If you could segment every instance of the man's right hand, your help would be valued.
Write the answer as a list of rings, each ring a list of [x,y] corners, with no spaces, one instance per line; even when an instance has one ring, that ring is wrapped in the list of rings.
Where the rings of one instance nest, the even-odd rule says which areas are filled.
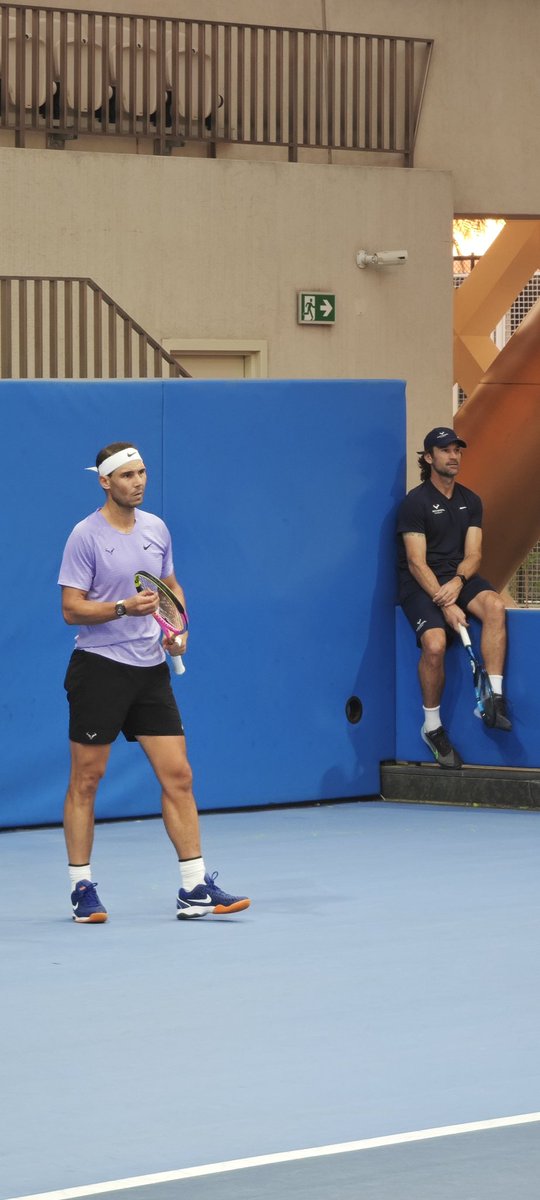
[[[443,614],[446,621],[454,632],[459,633],[459,626],[462,625],[467,626],[467,619],[462,609],[457,604],[452,604],[442,607],[440,610]]]

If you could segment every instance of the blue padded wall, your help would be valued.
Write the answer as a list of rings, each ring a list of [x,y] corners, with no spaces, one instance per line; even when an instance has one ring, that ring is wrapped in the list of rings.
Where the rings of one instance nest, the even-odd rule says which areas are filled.
[[[102,492],[94,474],[83,470],[94,462],[97,451],[110,441],[130,439],[143,445],[150,478],[145,502],[150,510],[162,514],[162,449],[163,395],[161,382],[0,382],[0,424],[2,443],[4,498],[0,515],[0,535],[10,610],[0,629],[1,694],[0,699],[0,827],[61,821],[69,764],[67,708],[62,682],[76,632],[62,621],[57,580],[64,543],[73,525],[102,503]],[[150,787],[155,804],[153,778],[140,751],[133,755],[120,737],[112,757],[106,783],[99,793],[97,816],[141,813],[141,788]]]
[[[327,382],[179,383],[165,383],[164,470],[164,510],[173,535],[177,576],[186,581],[191,621],[189,666],[179,688],[200,806],[268,804],[379,794],[379,761],[394,754],[394,527],[396,506],[404,488],[404,385],[398,382]],[[358,725],[348,723],[344,706],[352,693],[360,696],[365,712]]]
[[[194,381],[50,382],[1,382],[0,388],[4,486],[1,533],[10,611],[0,633],[3,680],[0,708],[1,787],[0,827],[60,821],[68,770],[67,709],[62,683],[75,632],[62,622],[56,578],[64,542],[72,526],[100,504],[102,495],[94,475],[83,471],[101,446],[112,440],[132,440],[143,452],[150,473],[145,507],[165,517],[174,535],[176,571],[187,590],[192,626],[188,670],[175,684],[186,725],[200,808],[266,804],[375,794],[379,789],[379,760],[394,756],[394,513],[404,488],[405,385],[397,381],[199,383]],[[118,738],[98,800],[97,817],[144,815],[159,812],[159,790],[141,752]],[[345,720],[344,703],[354,693],[363,701],[364,717],[356,726]]]
[[[473,714],[474,696],[469,660],[460,642],[454,641],[446,654],[446,682],[441,711],[442,718],[452,740],[467,764],[476,765],[540,768],[540,692],[537,685],[540,674],[540,620],[536,612],[511,610],[507,614],[508,650],[504,681],[504,687],[512,709],[513,729],[510,733],[487,729]],[[420,736],[422,720],[422,704],[417,672],[419,654],[414,634],[400,608],[396,610],[396,759],[407,761],[425,761],[432,759]],[[479,648],[479,624],[471,618],[470,625],[471,640]]]

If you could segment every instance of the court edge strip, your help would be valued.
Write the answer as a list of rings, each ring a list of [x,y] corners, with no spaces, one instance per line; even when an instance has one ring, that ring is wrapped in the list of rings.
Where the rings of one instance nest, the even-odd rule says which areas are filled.
[[[107,1192],[122,1191],[127,1189],[202,1177],[245,1169],[392,1146],[451,1136],[540,1122],[540,1112],[433,1128],[301,1150],[277,1153],[157,1173],[102,1183],[8,1198],[8,1200],[76,1200],[80,1197],[97,1196]]]

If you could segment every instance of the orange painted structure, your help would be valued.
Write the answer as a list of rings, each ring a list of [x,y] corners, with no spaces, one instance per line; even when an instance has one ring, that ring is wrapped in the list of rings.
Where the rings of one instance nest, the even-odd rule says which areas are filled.
[[[482,571],[498,589],[504,588],[540,536],[540,301],[535,305],[500,353],[489,335],[540,264],[540,220],[514,220],[510,220],[454,297],[454,338],[455,378],[469,395],[454,419],[455,428],[468,444],[459,479],[481,495],[484,505],[484,547]]]
[[[506,585],[531,549],[540,539],[540,302],[536,303],[505,347],[495,359],[472,394],[456,415],[454,422],[456,430],[468,443],[459,480],[481,494],[485,509],[482,571],[499,590]]]

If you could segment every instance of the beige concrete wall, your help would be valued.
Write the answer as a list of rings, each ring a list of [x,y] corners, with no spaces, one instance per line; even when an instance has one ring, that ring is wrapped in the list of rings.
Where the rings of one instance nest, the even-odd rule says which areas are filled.
[[[363,165],[361,157],[318,152],[311,163],[287,164],[285,151],[262,151],[258,162],[253,147],[220,148],[217,162],[200,156],[206,149],[191,145],[167,158],[153,157],[151,141],[114,143],[74,142],[63,152],[40,149],[16,150],[0,146],[2,274],[90,275],[159,341],[202,339],[260,340],[268,344],[268,374],[272,377],[402,377],[408,381],[410,479],[416,478],[414,454],[427,427],[451,419],[452,351],[451,213],[536,214],[540,204],[540,157],[534,150],[540,84],[536,61],[540,29],[540,0],[513,0],[510,19],[507,0],[362,0],[274,0],[270,17],[266,0],[197,0],[180,10],[177,0],[117,0],[106,5],[92,1],[71,6],[88,10],[243,21],[435,38],[435,49],[421,124],[414,169]],[[296,324],[295,297],[300,287],[337,293],[336,328],[301,328]],[[357,269],[354,256],[358,249],[408,249],[407,266],[378,271]]]
[[[451,180],[445,173],[290,164],[233,162],[0,149],[2,253],[3,274],[89,275],[157,339],[259,339],[268,342],[268,375],[283,378],[399,377],[407,380],[410,418],[409,445],[414,451],[426,426],[451,418]],[[329,290],[337,295],[337,321],[333,328],[297,326],[296,289]],[[355,263],[357,250],[408,249],[406,266],[360,270]]]
[[[177,0],[116,0],[103,4],[96,0],[71,5],[80,9],[236,21],[434,38],[435,45],[416,153],[416,166],[452,172],[455,213],[490,213],[496,215],[536,215],[540,207],[540,162],[537,114],[540,107],[540,73],[538,66],[540,39],[540,0],[464,0],[361,0],[274,0],[270,8],[266,0],[195,0],[179,5]]]

